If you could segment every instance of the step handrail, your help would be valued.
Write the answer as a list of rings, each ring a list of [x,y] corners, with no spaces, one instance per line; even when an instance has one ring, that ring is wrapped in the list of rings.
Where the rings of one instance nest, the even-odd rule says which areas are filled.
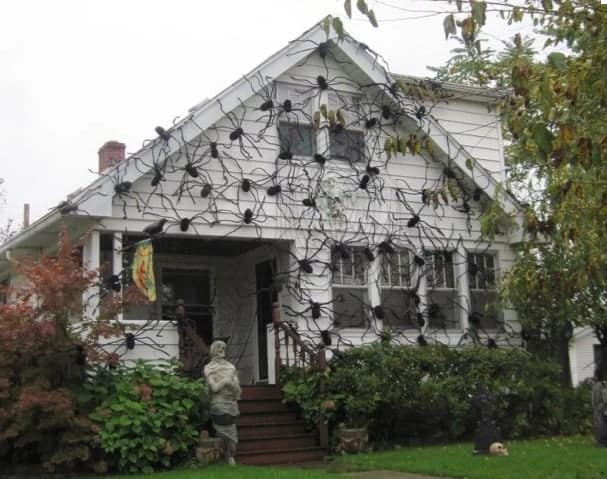
[[[272,303],[272,319],[274,328],[275,370],[276,383],[280,385],[280,370],[283,366],[283,359],[281,356],[281,345],[280,332],[284,333],[285,343],[286,366],[289,366],[289,338],[292,342],[294,366],[309,366],[316,369],[322,373],[326,370],[327,366],[325,350],[322,348],[317,351],[312,348],[304,342],[299,334],[294,330],[292,326],[281,319],[279,303]],[[328,449],[329,445],[329,440],[328,425],[327,421],[320,419],[318,424],[320,448]],[[325,379],[324,374],[321,374],[319,384],[320,394],[325,393]]]

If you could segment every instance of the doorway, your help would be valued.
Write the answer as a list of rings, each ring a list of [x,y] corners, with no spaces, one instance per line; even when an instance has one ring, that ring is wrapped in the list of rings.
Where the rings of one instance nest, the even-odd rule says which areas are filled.
[[[179,336],[179,357],[183,365],[184,372],[194,377],[200,377],[203,368],[208,359],[208,349],[213,340],[213,312],[211,293],[211,277],[209,271],[200,269],[163,268],[161,274],[161,293],[162,315],[163,319],[176,322]]]
[[[275,267],[275,260],[269,260],[256,264],[256,287],[257,309],[257,321],[256,326],[257,330],[258,364],[258,378],[260,382],[268,382],[268,368],[267,327],[272,321],[272,303],[277,301],[277,294],[273,286],[273,279]]]

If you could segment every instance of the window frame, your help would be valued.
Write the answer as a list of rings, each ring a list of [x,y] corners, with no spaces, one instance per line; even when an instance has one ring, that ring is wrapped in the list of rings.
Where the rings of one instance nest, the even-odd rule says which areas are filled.
[[[296,122],[284,120],[278,121],[276,126],[277,130],[277,135],[279,147],[279,150],[282,151],[283,145],[281,134],[281,125],[284,125],[288,127],[292,127],[297,130],[301,128],[309,130],[311,150],[310,154],[302,154],[296,153],[291,150],[291,152],[293,155],[293,159],[309,159],[313,157],[317,152],[317,133],[315,130],[314,126],[305,122]]]
[[[336,133],[334,128],[329,128],[328,147],[330,158],[339,161],[346,161],[352,164],[364,164],[368,158],[365,150],[366,146],[366,137],[365,132],[358,129],[343,126],[343,130],[339,133]],[[340,155],[333,152],[335,135],[344,135],[348,140],[345,146],[346,152],[351,151],[349,135],[353,134],[360,135],[362,142],[360,150],[358,150],[358,157],[355,161],[348,154]]]
[[[416,322],[416,317],[411,317],[410,323],[404,324],[391,323],[387,316],[391,313],[386,308],[385,304],[384,291],[395,292],[399,292],[404,295],[412,293],[415,289],[416,277],[419,273],[417,268],[414,267],[414,252],[407,248],[401,248],[392,253],[381,256],[381,261],[379,269],[378,288],[381,301],[386,316],[384,319],[384,325],[394,330],[410,330],[419,329],[415,326]],[[399,272],[398,277],[398,284],[393,283],[392,263],[390,263],[388,258],[394,255],[398,255],[398,268]],[[404,285],[402,279],[402,261],[403,253],[407,253],[407,268],[408,284]],[[386,265],[390,267],[389,273],[389,282],[386,282],[385,269]],[[409,304],[409,311],[417,314],[417,309],[414,304]],[[412,295],[410,300],[413,300]]]
[[[468,296],[470,315],[475,312],[472,307],[473,293],[479,294],[483,293],[487,296],[485,304],[489,304],[490,295],[497,295],[497,280],[498,278],[497,265],[499,265],[497,252],[491,251],[485,251],[481,252],[473,251],[467,252],[466,263],[466,271],[468,283]],[[486,271],[487,267],[486,259],[490,256],[493,264],[491,270],[492,279],[490,284],[486,279],[484,288],[478,287],[478,272],[473,277],[470,272],[471,256],[475,259],[474,263],[478,268],[477,257],[483,257],[483,269],[478,271]],[[491,327],[485,327],[481,326],[484,331],[498,331],[500,323],[503,323],[503,311],[498,310],[496,316],[493,320],[495,324]],[[485,316],[485,312],[481,313]]]
[[[335,313],[336,296],[341,291],[343,292],[351,290],[362,291],[364,301],[368,302],[370,297],[369,286],[370,288],[370,264],[363,252],[365,247],[354,245],[346,247],[350,250],[352,269],[352,278],[356,278],[354,272],[356,268],[356,264],[354,254],[357,253],[356,257],[361,259],[361,269],[363,276],[360,283],[353,282],[344,282],[344,276],[343,271],[340,276],[340,282],[335,281],[336,270],[343,268],[343,260],[338,252],[337,254],[333,247],[331,251],[331,263],[332,267],[331,282],[331,291],[333,322],[338,329],[345,330],[357,330],[366,328],[365,322],[370,319],[368,308],[363,307],[363,320],[361,325],[340,325]],[[338,260],[339,267],[336,267],[335,260]]]
[[[327,96],[327,101],[329,110],[336,110],[341,109],[345,117],[345,124],[341,125],[343,128],[340,134],[344,135],[355,134],[361,136],[361,146],[357,160],[353,161],[349,155],[335,155],[332,150],[333,138],[337,134],[334,128],[329,128],[327,142],[328,153],[331,158],[340,161],[346,161],[352,164],[364,164],[368,159],[366,148],[367,135],[363,123],[356,110],[360,110],[360,103],[363,95],[334,90],[329,92]],[[352,108],[343,109],[339,107],[344,106],[338,101],[341,98],[350,100]],[[356,122],[351,119],[352,114],[356,115]],[[349,147],[350,141],[348,138],[347,151]]]
[[[424,259],[426,263],[424,269],[424,276],[426,280],[425,299],[425,307],[427,318],[427,327],[431,329],[450,331],[460,331],[462,328],[461,316],[458,308],[457,299],[460,295],[460,290],[458,284],[453,256],[457,251],[450,249],[444,250],[423,250]],[[433,292],[441,294],[450,294],[453,299],[453,311],[449,313],[453,320],[446,320],[445,327],[437,327],[437,325],[432,323],[432,319],[429,314],[430,306],[435,303],[431,301]],[[437,286],[433,278],[435,277],[435,257],[438,255],[444,255],[449,253],[451,266],[450,270],[452,282],[452,286],[449,288],[446,273],[445,262],[442,263],[443,273],[443,282],[448,286]],[[432,274],[432,282],[429,276],[429,268],[431,268]]]

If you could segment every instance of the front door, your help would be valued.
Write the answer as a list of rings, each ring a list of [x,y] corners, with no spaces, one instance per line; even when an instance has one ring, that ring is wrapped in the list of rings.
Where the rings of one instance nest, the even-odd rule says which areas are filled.
[[[256,265],[256,286],[257,308],[257,316],[258,362],[259,380],[263,382],[268,380],[268,360],[267,337],[267,325],[272,322],[272,303],[277,300],[277,295],[273,287],[273,282],[274,260],[267,260]]]
[[[163,268],[161,292],[162,296],[162,314],[164,319],[176,322],[179,336],[179,350],[180,360],[184,366],[184,372],[194,377],[200,377],[204,364],[208,358],[208,348],[213,340],[213,309],[211,303],[211,287],[210,274],[208,270],[173,268]]]

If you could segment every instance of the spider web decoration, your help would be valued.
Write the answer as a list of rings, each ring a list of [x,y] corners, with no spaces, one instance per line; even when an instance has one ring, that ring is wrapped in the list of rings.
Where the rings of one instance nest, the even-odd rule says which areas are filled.
[[[148,235],[156,244],[166,238],[195,237],[201,241],[237,240],[259,246],[272,261],[274,288],[282,307],[282,316],[311,348],[326,348],[333,351],[380,338],[406,344],[445,342],[452,345],[485,344],[491,347],[511,340],[514,332],[503,318],[486,319],[491,315],[473,308],[461,288],[493,290],[500,269],[485,239],[481,242],[477,219],[489,201],[489,175],[480,168],[465,173],[453,161],[463,148],[446,137],[447,151],[440,151],[430,134],[445,134],[438,129],[433,109],[457,97],[432,80],[394,80],[386,73],[385,83],[356,80],[355,65],[339,53],[338,42],[346,42],[372,55],[374,67],[389,72],[385,60],[346,34],[340,41],[328,35],[325,42],[301,41],[301,51],[309,54],[280,79],[266,78],[260,70],[244,77],[251,94],[230,111],[216,99],[224,117],[209,128],[202,128],[190,117],[168,129],[156,127],[157,138],[144,145],[152,152],[151,161],[132,156],[128,161],[144,176],[132,183],[125,181],[121,164],[106,174],[114,186],[114,207],[124,219],[150,220]],[[218,314],[219,335],[232,338],[230,348],[238,363],[255,333],[257,309],[250,307],[249,330],[237,334],[235,319],[259,293],[253,272],[245,272],[239,259],[221,260],[221,273],[239,301],[222,303],[217,282],[212,287],[213,312]],[[168,325],[150,311],[137,311],[150,319],[129,334],[129,345],[146,344],[162,352],[158,333]],[[126,231],[122,249],[127,259],[133,243],[144,237],[140,231]],[[200,130],[193,140],[186,140],[185,127]]]

